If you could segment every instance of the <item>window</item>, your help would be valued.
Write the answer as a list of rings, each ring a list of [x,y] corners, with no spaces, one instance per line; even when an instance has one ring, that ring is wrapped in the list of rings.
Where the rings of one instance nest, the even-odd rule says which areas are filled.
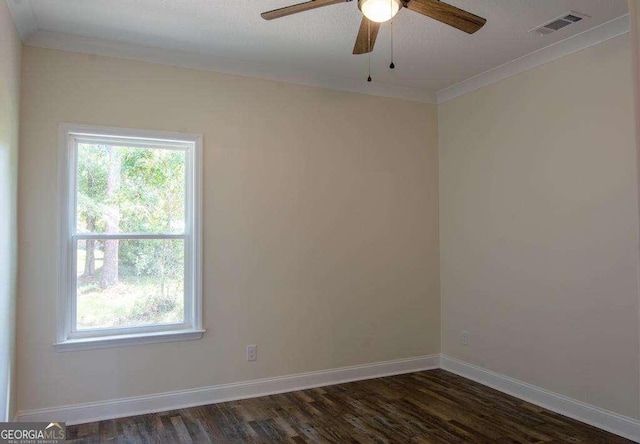
[[[62,124],[60,128],[60,235],[58,336],[55,346],[58,351],[196,339],[202,337],[201,304],[200,201],[201,187],[201,136],[197,135]]]

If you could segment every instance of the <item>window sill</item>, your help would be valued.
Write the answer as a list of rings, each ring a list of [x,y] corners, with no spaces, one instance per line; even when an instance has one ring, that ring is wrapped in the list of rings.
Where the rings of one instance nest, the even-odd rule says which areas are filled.
[[[201,339],[206,330],[175,330],[149,333],[111,336],[76,339],[72,339],[60,342],[54,344],[54,348],[58,352],[76,351],[114,347],[119,347],[157,343],[163,343],[184,341]]]

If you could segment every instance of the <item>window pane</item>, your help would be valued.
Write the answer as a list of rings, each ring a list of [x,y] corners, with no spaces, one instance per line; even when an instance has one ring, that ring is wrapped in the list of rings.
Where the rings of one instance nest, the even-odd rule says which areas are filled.
[[[185,221],[185,167],[186,153],[180,150],[79,143],[77,152],[77,232],[113,233],[122,232],[183,232]]]
[[[116,328],[163,324],[184,323],[184,239],[146,240],[79,240],[77,244],[77,330],[105,328]]]

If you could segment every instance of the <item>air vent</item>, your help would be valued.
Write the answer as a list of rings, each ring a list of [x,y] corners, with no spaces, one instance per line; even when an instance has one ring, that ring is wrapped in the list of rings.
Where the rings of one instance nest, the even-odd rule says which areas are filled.
[[[541,35],[544,35],[552,33],[578,22],[582,21],[582,20],[590,17],[586,15],[572,11],[539,27],[533,29],[529,32],[534,32]]]

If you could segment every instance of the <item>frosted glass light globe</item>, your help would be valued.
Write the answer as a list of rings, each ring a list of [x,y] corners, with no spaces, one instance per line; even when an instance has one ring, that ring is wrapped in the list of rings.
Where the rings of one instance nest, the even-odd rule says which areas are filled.
[[[369,20],[380,23],[386,22],[395,16],[401,7],[400,0],[359,0],[358,6],[361,11]]]

